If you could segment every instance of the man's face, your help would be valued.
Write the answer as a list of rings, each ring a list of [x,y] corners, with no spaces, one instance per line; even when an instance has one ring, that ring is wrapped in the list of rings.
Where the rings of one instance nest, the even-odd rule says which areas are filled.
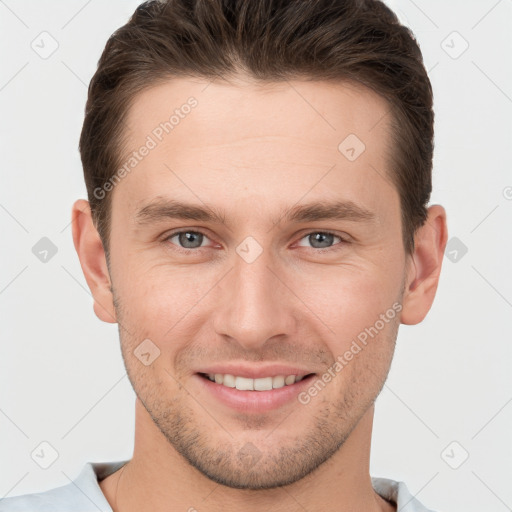
[[[110,268],[124,360],[135,392],[148,413],[144,421],[154,421],[171,445],[204,475],[225,485],[244,488],[272,487],[296,481],[313,471],[339,448],[379,394],[388,372],[400,320],[399,310],[408,263],[402,244],[399,195],[388,179],[388,104],[370,90],[357,85],[297,81],[270,85],[211,83],[180,79],[147,90],[137,97],[129,113],[127,154],[147,143],[149,135],[156,145],[113,189]],[[177,218],[155,214],[154,206],[175,201],[220,214],[221,219]],[[313,203],[327,211],[333,202],[350,203],[357,214],[328,218],[296,214],[300,208]],[[234,380],[225,376],[222,384],[210,381],[205,373],[262,378],[256,386],[275,385],[277,389],[245,391],[230,387]],[[169,134],[156,128],[193,96],[198,103],[192,108],[185,108]],[[309,391],[331,368],[331,380],[313,392]],[[301,381],[281,387],[283,376],[305,376]],[[252,380],[238,379],[235,386],[255,385]],[[348,361],[344,354],[352,349],[353,357]]]

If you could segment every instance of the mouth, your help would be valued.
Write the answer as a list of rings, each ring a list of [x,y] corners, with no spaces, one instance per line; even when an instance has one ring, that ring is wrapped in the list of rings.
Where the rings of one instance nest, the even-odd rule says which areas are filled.
[[[257,364],[242,360],[231,360],[224,362],[212,362],[207,366],[196,368],[192,380],[198,391],[206,397],[206,403],[217,409],[231,415],[235,413],[252,414],[262,414],[281,409],[293,407],[299,409],[305,406],[300,400],[301,392],[307,389],[320,374],[311,372],[313,368],[304,364],[290,364],[286,362],[274,361],[267,361]]]
[[[200,372],[195,374],[195,381],[206,394],[210,396],[212,400],[211,404],[215,407],[221,406],[225,411],[254,415],[260,415],[286,407],[305,407],[299,400],[300,393],[309,387],[317,374],[313,373],[269,375],[256,378],[220,373],[208,373]]]
[[[212,373],[198,373],[199,376],[214,383],[227,388],[236,389],[240,391],[255,391],[260,392],[280,389],[284,387],[291,386],[301,381],[309,379],[316,374],[312,373],[299,375],[281,375],[269,376],[258,378],[249,378],[230,374]]]

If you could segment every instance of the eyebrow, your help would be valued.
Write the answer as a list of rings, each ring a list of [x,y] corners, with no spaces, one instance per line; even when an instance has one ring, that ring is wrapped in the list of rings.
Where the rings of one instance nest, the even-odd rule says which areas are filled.
[[[284,220],[290,222],[308,222],[328,220],[345,220],[361,222],[373,222],[376,218],[375,213],[351,201],[318,201],[291,207],[284,210],[278,218],[274,220],[273,224],[278,224]],[[169,219],[179,219],[222,224],[226,224],[224,211],[216,208],[193,204],[172,199],[157,198],[137,211],[135,219],[137,225],[145,225]]]

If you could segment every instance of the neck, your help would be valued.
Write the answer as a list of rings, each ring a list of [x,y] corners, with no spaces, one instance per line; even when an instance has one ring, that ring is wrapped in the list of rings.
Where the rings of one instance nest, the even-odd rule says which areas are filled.
[[[127,465],[99,483],[114,512],[129,512],[141,510],[155,510],[178,509],[190,511],[205,510],[212,512],[228,512],[242,510],[249,512],[265,509],[277,512],[293,512],[297,511],[319,512],[327,509],[341,511],[364,510],[368,512],[390,512],[396,510],[395,506],[377,495],[373,489],[369,472],[370,447],[374,408],[370,407],[340,449],[329,459],[306,477],[292,484],[274,489],[260,490],[243,490],[230,488],[213,482],[189,464],[168,442],[148,414],[138,399],[136,405],[135,453]]]

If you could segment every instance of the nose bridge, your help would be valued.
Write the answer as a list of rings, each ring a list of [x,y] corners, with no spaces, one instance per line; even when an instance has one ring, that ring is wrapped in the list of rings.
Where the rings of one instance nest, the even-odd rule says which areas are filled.
[[[215,325],[217,333],[231,338],[248,349],[261,347],[269,338],[279,335],[289,335],[294,327],[294,323],[290,293],[276,275],[278,273],[272,268],[273,259],[269,250],[264,250],[253,260],[254,252],[258,248],[251,245],[249,240],[249,245],[240,244],[234,257],[233,266],[221,288],[221,295],[216,313]]]

